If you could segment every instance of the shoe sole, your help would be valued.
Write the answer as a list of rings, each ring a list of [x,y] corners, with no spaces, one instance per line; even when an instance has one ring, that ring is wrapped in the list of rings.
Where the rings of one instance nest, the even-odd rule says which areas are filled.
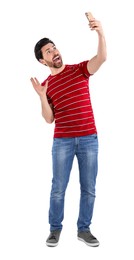
[[[57,243],[50,243],[46,242],[46,245],[49,247],[55,247],[59,244]]]
[[[82,241],[83,242],[87,245],[93,247],[98,247],[99,246],[99,242],[93,243],[89,243],[87,242],[83,239],[79,237],[78,236],[78,240]]]

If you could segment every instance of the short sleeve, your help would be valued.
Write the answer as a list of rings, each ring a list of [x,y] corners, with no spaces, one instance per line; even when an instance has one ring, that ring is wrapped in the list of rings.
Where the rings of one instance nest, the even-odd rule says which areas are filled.
[[[86,76],[88,79],[92,74],[89,73],[87,68],[87,64],[89,60],[85,60],[87,61],[84,61],[78,64],[79,66],[80,71],[81,69],[82,74]]]

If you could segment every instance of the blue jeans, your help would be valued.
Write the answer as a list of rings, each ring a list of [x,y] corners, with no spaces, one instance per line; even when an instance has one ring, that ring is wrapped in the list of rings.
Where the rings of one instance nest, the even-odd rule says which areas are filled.
[[[85,231],[89,230],[89,226],[90,226],[93,213],[94,204],[95,198],[95,192],[96,180],[98,168],[98,138],[96,134],[91,135],[72,138],[54,138],[53,143],[52,151],[53,167],[53,172],[52,187],[50,197],[49,222],[51,231],[53,230],[62,229],[62,223],[64,216],[64,202],[65,194],[68,183],[73,162],[75,156],[77,157],[79,169],[79,175],[80,187],[81,191],[80,198],[79,214],[77,223],[77,227],[78,231]]]

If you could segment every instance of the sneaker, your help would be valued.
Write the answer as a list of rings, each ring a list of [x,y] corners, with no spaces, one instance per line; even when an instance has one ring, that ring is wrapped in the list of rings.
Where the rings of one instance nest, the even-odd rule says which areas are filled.
[[[58,245],[60,235],[61,231],[62,230],[54,230],[53,232],[52,230],[49,236],[46,241],[46,245],[50,247],[54,247]]]
[[[85,242],[85,244],[89,245],[87,246],[95,247],[99,246],[99,241],[92,235],[90,231],[80,231],[82,232],[78,232],[78,240]]]

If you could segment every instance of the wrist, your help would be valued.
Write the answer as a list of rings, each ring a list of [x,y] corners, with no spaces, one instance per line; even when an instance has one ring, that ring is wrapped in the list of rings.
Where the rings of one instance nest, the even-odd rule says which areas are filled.
[[[100,37],[104,38],[104,33],[102,29],[101,31],[97,31],[99,37],[102,38]]]
[[[46,93],[42,93],[44,94],[40,95],[40,99],[43,104],[46,100],[47,102],[47,98]]]

